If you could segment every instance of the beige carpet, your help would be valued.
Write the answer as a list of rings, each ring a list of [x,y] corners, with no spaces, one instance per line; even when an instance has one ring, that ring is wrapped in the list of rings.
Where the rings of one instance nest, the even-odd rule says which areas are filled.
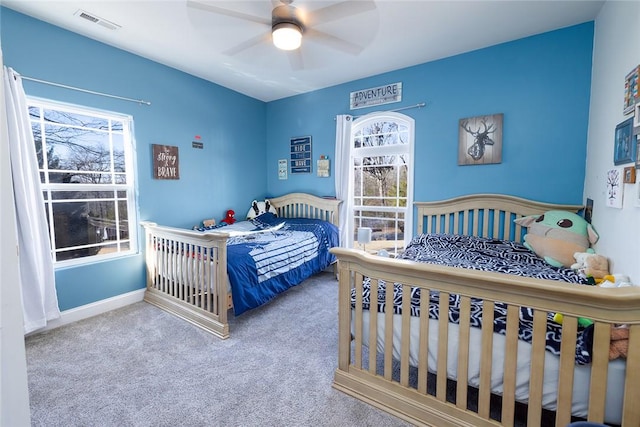
[[[323,273],[281,295],[266,305],[231,320],[231,339],[221,340],[155,307],[143,302],[27,338],[26,343],[32,426],[378,426],[407,426],[401,420],[333,389],[331,384],[337,361],[337,282],[331,274]]]

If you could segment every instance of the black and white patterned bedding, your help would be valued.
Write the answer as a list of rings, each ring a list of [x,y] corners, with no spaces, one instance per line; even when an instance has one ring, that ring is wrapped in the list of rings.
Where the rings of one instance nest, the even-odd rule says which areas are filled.
[[[587,284],[586,280],[572,269],[552,267],[521,244],[516,242],[460,235],[424,234],[413,238],[400,258],[423,262],[478,270],[498,272],[528,277],[569,282],[574,283]],[[553,321],[553,313],[548,313],[546,350],[558,356],[561,342],[561,326]],[[531,342],[533,327],[533,310],[521,306],[520,311],[519,338],[524,341]],[[576,350],[576,364],[588,364],[591,360],[588,339],[583,328],[579,326]],[[494,332],[505,334],[507,306],[496,302],[494,312]],[[471,299],[471,325],[477,327],[482,326],[482,300]],[[449,295],[449,321],[456,324],[459,320],[459,295]],[[429,317],[435,319],[439,317],[439,294],[433,291],[430,296]],[[394,284],[394,314],[402,314],[402,286]],[[419,316],[420,288],[412,288],[411,303],[411,316]],[[380,283],[378,291],[378,312],[385,312],[385,283]],[[370,306],[369,277],[364,281],[363,308],[368,310]],[[355,290],[352,290],[352,307],[355,306]]]

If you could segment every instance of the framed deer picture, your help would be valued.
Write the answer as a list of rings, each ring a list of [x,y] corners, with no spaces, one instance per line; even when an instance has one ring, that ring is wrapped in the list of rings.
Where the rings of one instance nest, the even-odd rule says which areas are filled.
[[[458,165],[476,165],[501,163],[502,157],[503,119],[503,113],[459,119]]]

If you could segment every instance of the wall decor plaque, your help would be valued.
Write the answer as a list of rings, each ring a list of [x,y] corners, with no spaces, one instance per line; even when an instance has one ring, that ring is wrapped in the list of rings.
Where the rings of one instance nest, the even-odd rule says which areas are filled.
[[[179,180],[179,165],[178,146],[173,146],[152,144],[153,156],[153,173],[154,179],[173,180]]]
[[[312,169],[312,147],[311,136],[304,136],[302,137],[291,138],[290,143],[290,170],[291,174],[311,173]]]

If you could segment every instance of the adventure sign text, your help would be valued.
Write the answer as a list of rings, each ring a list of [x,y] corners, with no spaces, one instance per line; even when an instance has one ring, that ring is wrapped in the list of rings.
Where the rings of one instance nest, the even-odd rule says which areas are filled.
[[[402,82],[382,86],[351,92],[350,97],[350,110],[385,104],[399,102],[402,100]]]
[[[170,179],[179,179],[179,167],[178,146],[169,146],[152,144],[153,150],[153,173],[155,179],[161,179],[165,180]]]

